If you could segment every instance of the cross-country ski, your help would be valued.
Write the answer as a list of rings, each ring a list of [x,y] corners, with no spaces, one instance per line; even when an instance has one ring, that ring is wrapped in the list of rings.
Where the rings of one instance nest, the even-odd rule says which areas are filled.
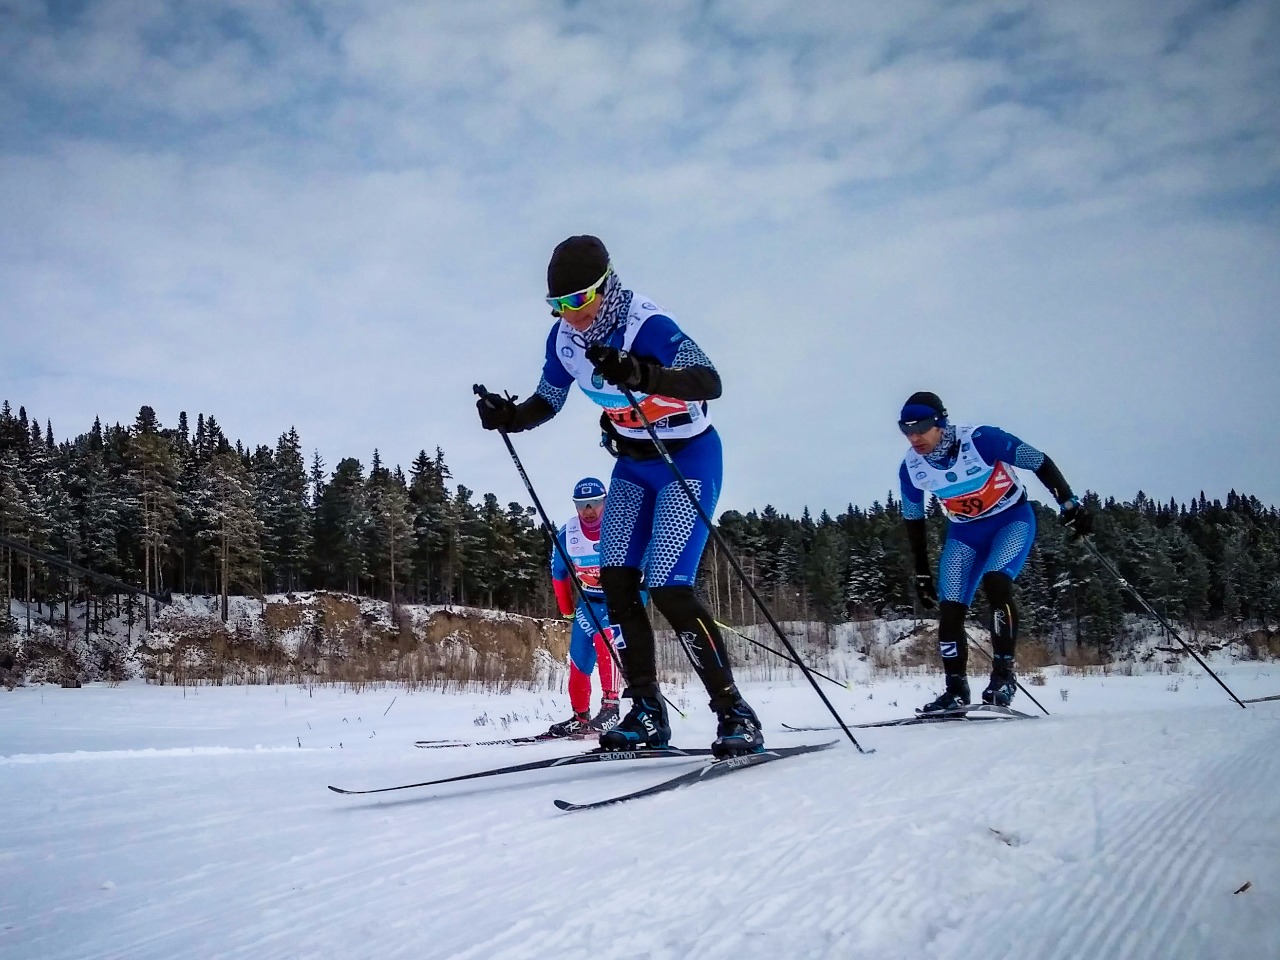
[[[336,793],[350,795],[378,794],[506,775],[530,771],[588,764],[707,756],[711,752],[709,748],[698,748],[684,749],[670,747],[662,749],[640,749],[611,751],[596,749],[580,754],[500,766],[484,770],[431,780],[393,786],[360,789],[342,788],[331,785],[327,788]]]
[[[960,706],[926,713],[918,710],[911,716],[849,724],[852,728],[867,729],[884,727],[917,725],[953,721],[968,721],[1036,719],[1036,715],[1027,713],[1010,708],[986,704]],[[794,732],[839,731],[838,725],[793,725],[783,722],[781,728]]]
[[[713,761],[700,768],[638,790],[600,800],[581,803],[573,803],[558,799],[554,801],[556,807],[564,811],[578,811],[598,808],[651,796],[721,777],[729,773],[790,757],[827,749],[834,746],[838,741],[830,741],[822,744],[772,748],[757,753],[745,754]]]
[[[585,731],[581,732],[559,734],[545,733],[533,735],[472,741],[443,739],[435,740],[416,740],[413,745],[420,749],[439,749],[487,746],[515,746],[539,744],[561,741],[589,741],[598,739],[600,731]]]

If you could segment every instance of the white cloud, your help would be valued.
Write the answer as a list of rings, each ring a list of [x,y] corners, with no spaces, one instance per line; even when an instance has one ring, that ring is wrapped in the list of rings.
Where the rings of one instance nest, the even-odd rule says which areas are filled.
[[[1275,6],[1258,0],[1220,9],[1199,2],[1053,5],[905,3],[501,4],[413,3],[286,8],[245,2],[189,5],[99,1],[69,24],[29,10],[0,31],[0,191],[5,394],[66,433],[103,419],[129,421],[143,402],[174,423],[178,410],[213,412],[231,435],[266,444],[293,423],[330,464],[379,449],[391,464],[441,444],[459,481],[507,500],[523,493],[499,443],[475,429],[469,386],[477,380],[525,394],[536,382],[548,319],[539,301],[547,253],[567,233],[598,232],[610,245],[622,276],[674,312],[723,369],[727,395],[716,405],[729,463],[724,506],[835,509],[885,496],[901,446],[892,421],[907,392],[935,388],[960,416],[992,419],[1050,450],[1076,484],[1126,498],[1140,486],[1162,497],[1237,486],[1276,502],[1280,488],[1237,414],[1266,408],[1279,347],[1270,308],[1280,295],[1276,194],[1280,187],[1280,57]],[[536,477],[558,490],[601,463],[590,409],[577,397],[558,421],[518,441]]]

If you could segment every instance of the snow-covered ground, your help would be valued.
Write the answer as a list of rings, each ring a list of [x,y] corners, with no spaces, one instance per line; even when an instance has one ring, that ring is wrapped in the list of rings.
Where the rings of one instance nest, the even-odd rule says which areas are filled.
[[[325,784],[359,788],[412,782],[584,749],[581,743],[418,751],[416,738],[481,738],[536,731],[567,714],[563,694],[409,694],[391,687],[355,693],[326,688],[36,687],[0,694],[0,956],[7,958],[503,958],[728,958],[1031,959],[1280,957],[1280,701],[1239,708],[1205,675],[1063,678],[1049,670],[1047,685],[1029,689],[1054,715],[1036,720],[857,730],[868,757],[849,746],[750,770],[670,794],[589,812],[561,814],[551,799],[591,800],[646,785],[697,760],[594,765],[369,797],[336,796]],[[784,733],[778,724],[823,722],[823,706],[804,682],[752,685],[748,691],[774,745],[823,740],[827,733]],[[903,715],[934,693],[935,678],[885,679],[829,695],[852,723]],[[1280,694],[1280,665],[1223,664],[1221,673],[1241,697]],[[690,717],[674,721],[678,745],[705,746],[714,728],[700,692],[672,690]]]

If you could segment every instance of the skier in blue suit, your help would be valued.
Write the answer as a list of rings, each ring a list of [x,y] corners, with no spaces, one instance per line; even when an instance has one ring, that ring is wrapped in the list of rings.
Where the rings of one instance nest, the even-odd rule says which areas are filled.
[[[629,389],[709,516],[713,515],[722,484],[721,439],[711,423],[708,402],[721,396],[721,378],[710,360],[666,312],[645,297],[623,286],[600,239],[587,235],[567,238],[554,249],[548,268],[548,303],[556,320],[547,337],[541,380],[533,395],[521,403],[490,392],[477,401],[482,427],[516,432],[538,426],[561,410],[574,383],[602,409],[603,445],[617,458],[609,485],[601,531],[601,582],[611,619],[620,627],[626,644],[620,651],[631,709],[619,724],[599,737],[602,748],[665,747],[671,730],[657,678],[653,630],[641,599],[642,575],[652,598],[682,643],[707,691],[718,722],[713,754],[721,757],[764,750],[759,719],[735,686],[726,646],[715,619],[694,590],[695,575],[709,534],[621,388]]]
[[[980,584],[992,608],[993,665],[990,680],[982,695],[984,703],[1008,706],[1017,690],[1014,662],[1018,619],[1013,599],[1013,583],[1028,558],[1036,533],[1036,518],[1015,467],[1033,471],[1059,504],[1061,520],[1077,538],[1090,532],[1093,522],[1050,457],[1015,436],[990,425],[954,425],[949,422],[945,407],[935,393],[917,392],[908,399],[900,414],[899,427],[912,445],[899,470],[903,515],[915,565],[915,585],[921,604],[927,609],[939,606],[938,642],[946,677],[946,690],[921,710],[934,713],[970,703],[964,621]],[[933,492],[949,519],[936,584],[931,574],[926,535],[924,493]]]

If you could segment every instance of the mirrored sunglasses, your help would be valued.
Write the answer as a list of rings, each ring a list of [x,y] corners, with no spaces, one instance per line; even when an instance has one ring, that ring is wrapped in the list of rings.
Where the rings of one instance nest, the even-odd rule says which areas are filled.
[[[907,436],[923,434],[936,427],[941,426],[942,417],[929,417],[907,421],[899,421],[899,426],[902,433]]]
[[[594,283],[582,290],[561,296],[546,297],[546,302],[552,308],[553,314],[558,316],[567,311],[571,312],[579,310],[592,303],[611,272],[610,266],[601,277]]]
[[[600,497],[584,500],[576,500],[574,501],[577,508],[594,507],[603,507],[605,501],[605,497]]]

